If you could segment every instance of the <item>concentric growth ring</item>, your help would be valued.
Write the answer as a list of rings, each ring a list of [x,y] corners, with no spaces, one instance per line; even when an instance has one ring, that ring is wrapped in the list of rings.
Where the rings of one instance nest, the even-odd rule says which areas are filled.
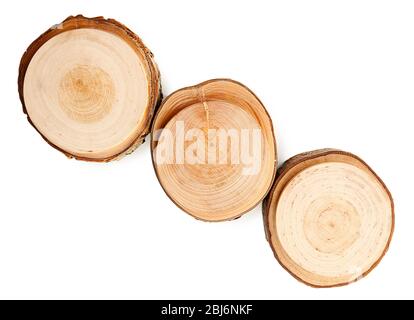
[[[33,125],[50,144],[70,157],[92,161],[108,161],[118,157],[132,150],[141,143],[144,137],[149,131],[150,122],[160,97],[160,87],[159,74],[151,54],[138,37],[118,22],[101,18],[87,18],[79,16],[68,18],[62,23],[50,29],[31,44],[21,61],[19,77],[19,89],[20,97],[29,120]]]
[[[264,216],[268,239],[279,262],[298,279],[313,286],[324,287],[343,285],[357,280],[365,275],[376,266],[387,250],[393,230],[394,222],[393,202],[390,193],[382,181],[364,162],[354,155],[336,150],[320,150],[297,156],[288,161],[280,171],[276,182],[264,205]]]
[[[199,219],[207,221],[220,221],[234,219],[256,206],[264,197],[270,188],[276,172],[276,149],[272,123],[264,107],[253,93],[241,84],[230,80],[219,79],[206,82],[196,86],[179,90],[166,98],[154,120],[151,146],[155,171],[163,188],[172,201],[189,214]],[[164,161],[166,152],[170,153],[169,161]]]

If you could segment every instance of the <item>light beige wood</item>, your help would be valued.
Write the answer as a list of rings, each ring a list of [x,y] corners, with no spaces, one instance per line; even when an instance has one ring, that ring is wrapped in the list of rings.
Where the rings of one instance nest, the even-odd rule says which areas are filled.
[[[394,225],[393,201],[389,192],[382,181],[378,177],[362,160],[351,154],[336,150],[320,150],[300,155],[288,161],[281,169],[276,182],[264,205],[264,216],[268,239],[278,260],[293,276],[310,285],[320,287],[328,287],[342,285],[358,280],[372,270],[384,255],[389,245]]]
[[[261,201],[268,191],[273,181],[276,169],[276,149],[272,123],[264,107],[253,93],[241,84],[230,80],[218,79],[205,82],[196,86],[179,90],[168,97],[161,106],[154,120],[153,129],[153,136],[159,129],[166,129],[173,133],[172,138],[176,140],[175,129],[178,123],[184,123],[184,132],[187,133],[196,128],[205,140],[204,150],[201,155],[196,153],[198,161],[189,164],[185,159],[182,163],[159,164],[157,160],[157,147],[163,138],[163,133],[157,141],[153,138],[151,144],[154,167],[160,183],[171,200],[186,212],[198,219],[209,221],[220,221],[234,219],[249,211]],[[219,143],[208,146],[209,129],[231,130],[252,132],[256,129],[260,131],[260,142],[262,147],[260,153],[261,164],[256,174],[246,174],[246,165],[241,160],[238,164],[231,161],[234,155],[230,138],[227,153],[220,153]],[[186,151],[194,141],[185,141],[184,147]],[[212,140],[220,141],[216,135],[211,134]],[[175,148],[173,159],[176,159]]]
[[[95,161],[111,160],[129,151],[139,144],[149,129],[150,121],[160,94],[160,86],[155,65],[149,52],[134,34],[117,22],[100,18],[89,19],[77,16],[69,18],[34,42],[22,60],[21,73],[21,98],[30,121],[48,142],[70,156],[80,159]]]

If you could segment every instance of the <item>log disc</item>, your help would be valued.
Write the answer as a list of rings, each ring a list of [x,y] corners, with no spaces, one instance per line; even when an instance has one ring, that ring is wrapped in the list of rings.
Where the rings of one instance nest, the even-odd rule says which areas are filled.
[[[82,16],[68,18],[60,24],[56,25],[47,31],[31,44],[21,59],[18,82],[20,98],[29,121],[49,144],[71,157],[83,160],[96,161],[108,161],[133,151],[143,140],[150,128],[150,123],[156,107],[161,98],[159,74],[151,53],[137,36],[117,21],[100,17],[94,18],[86,18]]]
[[[155,171],[164,190],[174,203],[195,218],[206,221],[221,221],[235,219],[250,210],[262,200],[270,189],[276,170],[276,148],[272,122],[264,107],[257,97],[243,85],[235,81],[224,79],[218,79],[205,82],[195,86],[178,90],[165,99],[154,119],[151,146]],[[172,157],[169,163],[160,161],[161,146],[168,137],[173,143],[171,149]],[[256,166],[251,162],[243,162],[243,147],[252,158],[258,161]],[[228,139],[220,140],[221,133],[230,134],[232,131],[239,139],[236,143],[229,134]],[[195,151],[190,147],[199,142],[199,137],[205,144]],[[195,129],[194,136],[190,139],[182,140]],[[178,124],[182,125],[182,137],[177,130]],[[248,137],[244,140],[241,134],[244,130]],[[183,148],[178,151],[180,140]],[[234,151],[234,146],[240,146],[239,150]],[[222,149],[221,140],[227,148]],[[188,155],[193,155],[195,159],[190,159]],[[249,141],[249,146],[242,142]],[[185,149],[185,154],[178,154]]]
[[[277,259],[288,272],[301,281],[314,287],[328,287],[344,285],[356,281],[370,272],[379,262],[389,247],[394,227],[394,209],[392,197],[385,185],[369,166],[355,155],[337,150],[324,149],[298,155],[287,161],[279,171],[277,179],[263,206],[265,227],[268,240]]]

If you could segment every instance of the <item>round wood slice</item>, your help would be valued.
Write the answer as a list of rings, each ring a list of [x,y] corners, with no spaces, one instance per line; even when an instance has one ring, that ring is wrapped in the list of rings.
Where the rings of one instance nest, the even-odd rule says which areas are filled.
[[[25,112],[29,121],[48,143],[68,156],[83,160],[94,161],[109,161],[131,152],[142,143],[145,135],[149,133],[151,119],[161,98],[161,90],[159,73],[152,54],[135,34],[117,21],[100,17],[94,18],[86,18],[82,16],[68,18],[60,24],[54,26],[43,34],[31,44],[21,59],[18,84],[20,97]]]
[[[197,219],[208,221],[222,221],[235,219],[255,207],[265,196],[269,190],[275,177],[276,167],[276,146],[272,122],[265,108],[256,96],[245,86],[235,81],[224,79],[216,79],[176,91],[164,100],[154,119],[151,145],[154,168],[157,176],[165,192],[177,206]],[[239,132],[243,130],[251,133],[255,131],[261,133],[257,136],[261,149],[257,153],[260,163],[260,168],[254,173],[246,173],[246,163],[234,161],[230,138],[229,137],[227,153],[219,150],[219,144],[207,146],[214,139],[221,140],[213,134],[209,137],[212,129]],[[172,140],[181,141],[176,129],[179,123],[183,124],[182,131],[185,135],[195,128],[206,141],[204,155],[194,153],[199,161],[191,162],[184,156],[181,162],[177,157],[178,149],[173,148],[173,163],[160,162],[158,154],[161,142],[165,135],[165,131],[171,132]],[[195,141],[186,141],[182,143],[186,151]],[[251,139],[251,149],[253,144],[253,137]]]
[[[370,167],[358,157],[350,153],[332,149],[324,149],[298,155],[287,161],[278,172],[277,180],[263,205],[265,228],[268,240],[277,259],[286,270],[299,280],[314,287],[329,287],[345,285],[361,278],[370,272],[380,261],[389,247],[394,227],[394,209],[392,197],[385,185]]]

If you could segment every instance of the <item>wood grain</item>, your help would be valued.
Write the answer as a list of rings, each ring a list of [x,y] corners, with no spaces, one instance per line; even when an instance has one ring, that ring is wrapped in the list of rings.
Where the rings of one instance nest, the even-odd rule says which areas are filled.
[[[254,208],[265,196],[269,190],[275,177],[277,161],[276,146],[272,122],[265,108],[258,98],[245,86],[235,81],[227,79],[214,79],[202,83],[198,85],[178,90],[166,98],[155,116],[153,124],[151,146],[154,168],[161,185],[166,193],[175,204],[193,217],[205,221],[223,221],[235,219]],[[154,134],[161,129],[171,129],[180,121],[184,121],[186,131],[196,128],[206,132],[210,129],[260,129],[262,146],[261,153],[261,167],[256,175],[243,175],[243,164],[220,163],[212,164],[191,164],[187,163],[159,164],[157,160],[156,150],[159,142],[154,139]],[[230,159],[231,154],[224,154],[225,159]]]
[[[94,161],[108,161],[119,158],[131,152],[143,142],[144,138],[149,132],[152,118],[162,98],[161,91],[160,76],[152,54],[145,46],[137,35],[120,23],[112,19],[106,19],[102,17],[88,18],[81,16],[71,16],[58,25],[53,26],[32,43],[22,57],[19,70],[18,88],[23,110],[29,121],[48,143],[68,156],[81,160]]]
[[[290,159],[278,170],[276,182],[263,204],[264,221],[267,238],[276,258],[286,270],[299,280],[313,287],[331,287],[349,284],[367,275],[380,261],[388,249],[394,229],[394,206],[392,196],[383,182],[369,166],[358,157],[350,153],[332,149],[324,149],[301,154]]]

